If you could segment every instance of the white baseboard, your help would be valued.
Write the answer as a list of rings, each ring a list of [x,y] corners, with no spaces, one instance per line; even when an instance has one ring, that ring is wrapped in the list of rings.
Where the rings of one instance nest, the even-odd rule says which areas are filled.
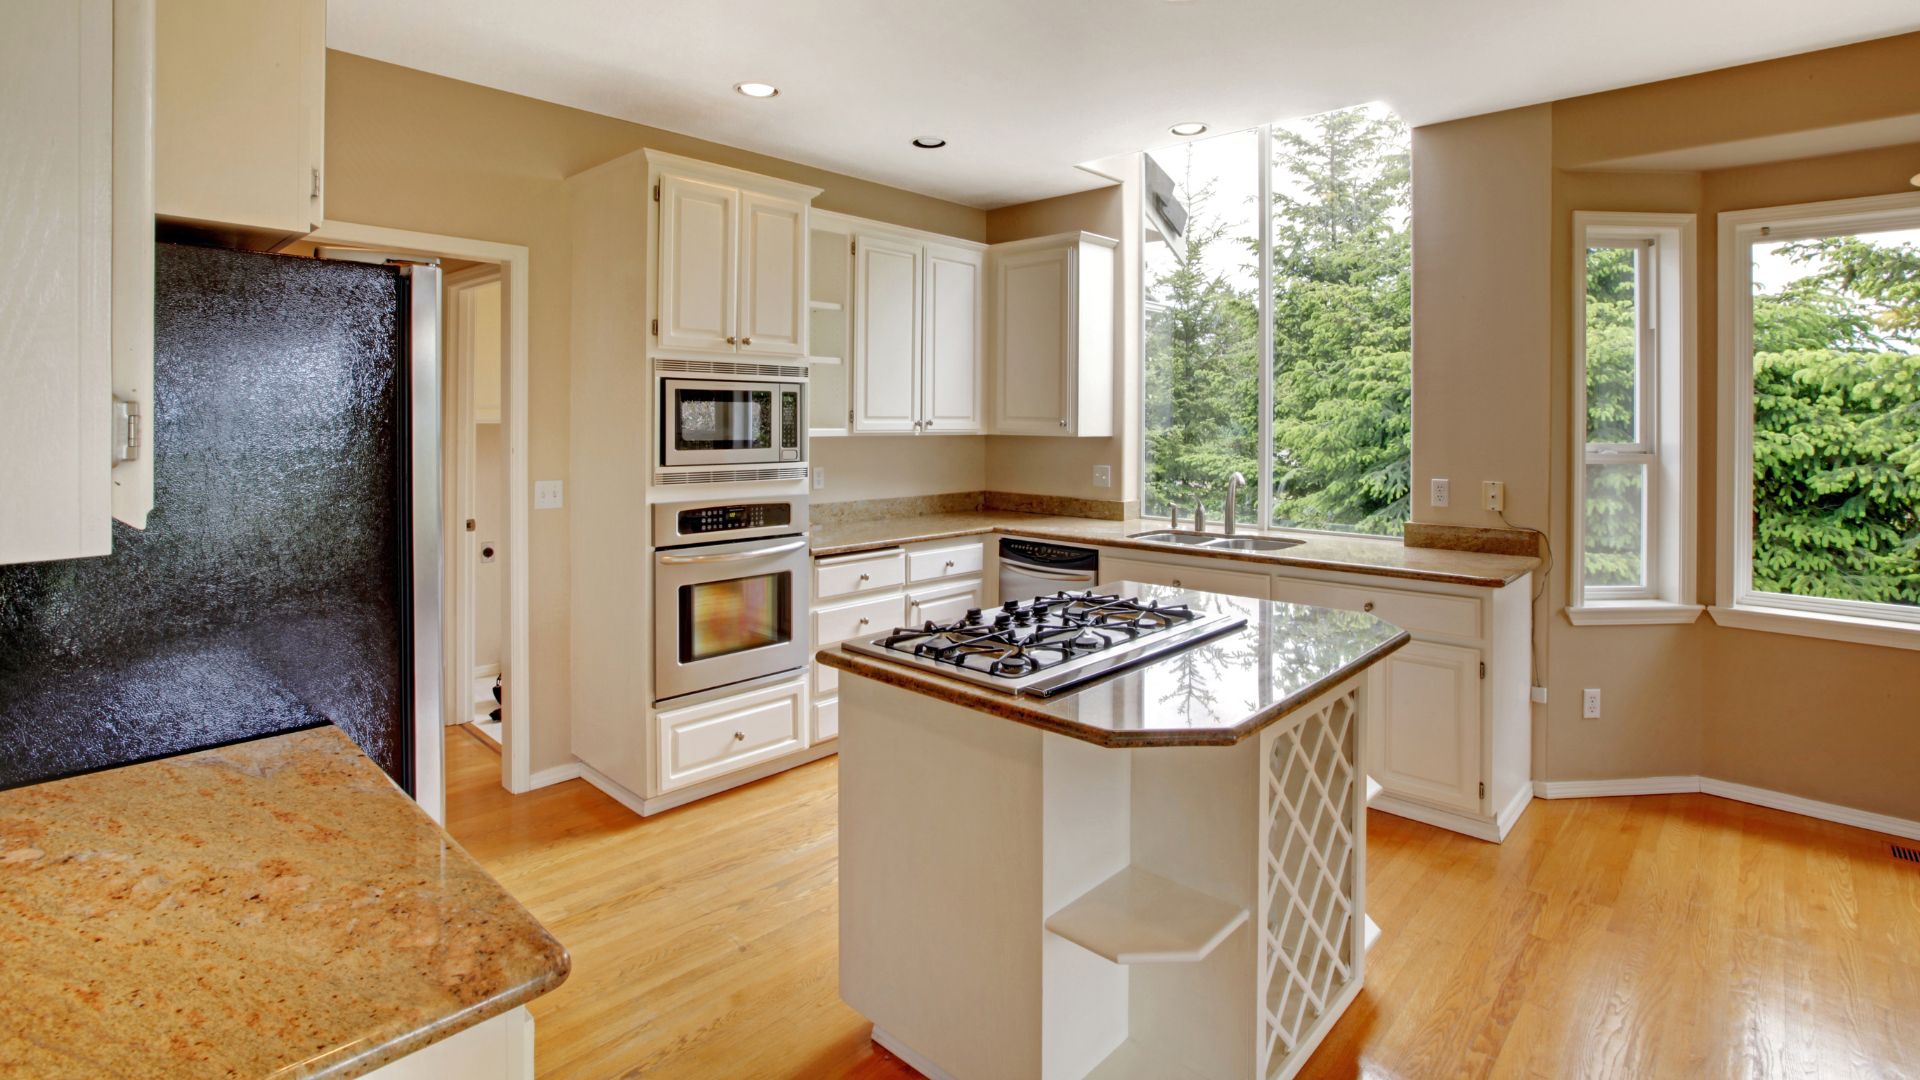
[[[1519,786],[1507,805],[1497,812],[1495,823],[1498,839],[1503,843],[1534,797],[1532,785],[1528,783]]]
[[[871,1033],[871,1040],[874,1044],[879,1045],[930,1080],[955,1080],[952,1076],[875,1024]]]
[[[839,752],[837,740],[831,740],[802,751],[697,784],[649,797],[634,792],[582,762],[576,762],[579,777],[640,816],[651,816]]]
[[[1664,776],[1656,777],[1566,781],[1535,781],[1535,793],[1546,799],[1686,793],[1697,792],[1908,839],[1920,840],[1920,822],[1866,811],[1756,787],[1701,776]]]
[[[536,772],[529,777],[529,790],[534,790],[581,777],[583,764],[576,760]]]
[[[1397,796],[1383,791],[1373,796],[1368,803],[1369,808],[1497,844],[1503,839],[1503,834],[1496,824],[1474,816],[1433,807]]]

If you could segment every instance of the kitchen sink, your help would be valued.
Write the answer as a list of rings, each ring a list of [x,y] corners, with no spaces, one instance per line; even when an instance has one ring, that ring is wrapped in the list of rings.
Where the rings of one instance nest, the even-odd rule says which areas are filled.
[[[1215,538],[1202,546],[1210,548],[1255,552],[1279,551],[1302,544],[1304,540],[1284,538],[1236,537]]]
[[[1129,538],[1148,542],[1172,544],[1187,546],[1205,546],[1221,538],[1213,534],[1182,530],[1163,530],[1133,534]]]

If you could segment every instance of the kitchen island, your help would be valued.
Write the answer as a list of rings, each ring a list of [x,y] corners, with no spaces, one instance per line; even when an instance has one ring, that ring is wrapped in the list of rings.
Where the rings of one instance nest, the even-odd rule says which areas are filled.
[[[5,981],[9,1021],[0,1037],[0,1075],[38,1078],[229,1077],[531,1078],[533,1025],[524,1005],[563,982],[571,965],[566,950],[336,728],[325,727],[0,792],[0,975]]]
[[[1101,590],[1246,619],[1246,624],[1048,698],[1014,693],[837,646],[817,658],[842,674],[840,775],[841,996],[875,1023],[874,1040],[934,1078],[1207,1077],[1268,1079],[1293,1075],[1361,987],[1365,944],[1363,724],[1367,669],[1407,642],[1406,632],[1366,614],[1117,582]]]

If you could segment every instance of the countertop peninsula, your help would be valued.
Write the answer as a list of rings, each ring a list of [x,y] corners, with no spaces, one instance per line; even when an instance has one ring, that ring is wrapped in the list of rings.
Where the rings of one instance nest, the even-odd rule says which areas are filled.
[[[1241,529],[1241,535],[1286,537],[1301,540],[1299,545],[1275,552],[1229,551],[1133,540],[1132,534],[1166,528],[1165,520],[1136,518],[1113,520],[983,510],[816,524],[811,531],[812,555],[819,557],[850,554],[904,544],[999,532],[1015,536],[1214,559],[1274,567],[1287,566],[1500,589],[1539,568],[1540,560],[1530,557],[1408,546],[1389,538],[1278,530]]]
[[[1244,617],[1248,624],[1237,632],[1211,639],[1146,665],[1121,672],[1055,698],[1023,697],[835,647],[820,650],[815,659],[826,666],[998,717],[1111,748],[1235,745],[1403,646],[1411,639],[1405,631],[1366,613],[1206,593],[1198,597],[1207,610]],[[1177,602],[1197,594],[1165,586],[1120,582],[1104,588],[1161,602]]]
[[[10,1022],[0,1040],[0,1073],[48,1080],[126,1076],[355,1077],[527,1002],[560,985],[570,971],[569,953],[339,730],[325,727],[0,792],[0,977],[4,977]]]

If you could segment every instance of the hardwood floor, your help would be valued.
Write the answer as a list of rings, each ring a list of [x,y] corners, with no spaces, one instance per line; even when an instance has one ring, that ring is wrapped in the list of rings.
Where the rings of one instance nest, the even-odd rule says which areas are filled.
[[[1506,844],[1494,846],[1376,812],[1369,819],[1368,907],[1384,933],[1368,960],[1367,987],[1301,1074],[1310,1077],[1920,1077],[1920,865],[1892,859],[1882,836],[1699,794],[1535,802]],[[579,780],[515,798],[498,788],[498,757],[467,735],[448,733],[449,830],[572,950],[575,972],[561,989],[535,1003],[540,1077],[911,1077],[917,1074],[868,1041],[869,1025],[836,997],[836,759],[826,759],[644,822]]]

